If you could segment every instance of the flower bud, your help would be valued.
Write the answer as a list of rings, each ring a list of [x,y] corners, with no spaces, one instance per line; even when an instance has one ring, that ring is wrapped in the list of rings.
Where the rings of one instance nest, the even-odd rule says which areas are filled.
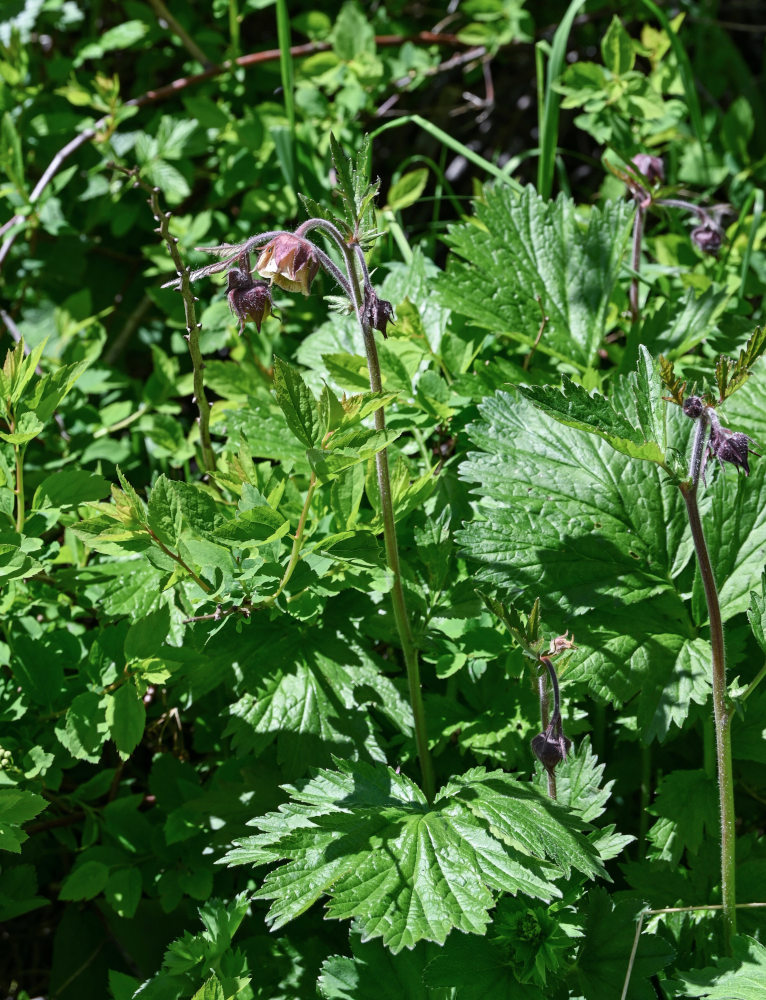
[[[744,469],[745,475],[749,476],[748,452],[760,457],[759,453],[755,452],[750,446],[752,442],[748,436],[741,432],[735,432],[720,425],[712,427],[708,447],[710,454],[717,458],[722,467],[724,462],[728,462],[734,465],[738,469]]]
[[[394,313],[392,304],[388,301],[380,299],[373,289],[366,289],[363,310],[363,318],[372,328],[380,331],[385,339],[387,336],[387,324],[394,321]]]
[[[251,318],[254,322],[259,333],[262,321],[270,315],[272,311],[273,303],[268,283],[260,281],[255,282],[248,270],[237,267],[228,272],[227,277],[228,301],[232,312],[240,322],[240,334],[244,333],[245,322]]]
[[[309,294],[311,284],[319,269],[319,261],[316,255],[316,249],[310,241],[286,232],[278,235],[265,245],[256,264],[256,270],[263,278],[269,278],[271,283],[288,291],[294,292],[301,291],[305,296]]]
[[[565,760],[571,747],[571,741],[564,736],[560,720],[556,726],[552,721],[544,733],[540,733],[531,740],[531,747],[534,754],[549,773],[553,773],[556,766]]]
[[[713,220],[709,220],[692,230],[691,237],[693,242],[705,253],[716,255],[720,249],[723,241],[723,235],[719,226]]]
[[[704,411],[706,405],[703,399],[698,396],[688,396],[683,403],[683,413],[691,419],[696,419],[700,417]]]
[[[633,157],[631,163],[650,184],[661,183],[664,181],[664,165],[662,159],[659,157],[644,153],[640,153]]]

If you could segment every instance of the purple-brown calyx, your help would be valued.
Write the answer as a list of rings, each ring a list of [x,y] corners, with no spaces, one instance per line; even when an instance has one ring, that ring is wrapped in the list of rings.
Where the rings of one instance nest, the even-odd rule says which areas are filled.
[[[366,288],[363,309],[363,318],[372,328],[382,332],[384,339],[387,338],[387,322],[394,322],[394,312],[392,304],[386,300],[380,299],[372,288]]]
[[[227,297],[232,313],[239,319],[240,329],[240,334],[244,333],[245,322],[249,319],[253,321],[260,333],[262,321],[272,314],[273,302],[269,285],[266,281],[254,281],[250,272],[248,263],[244,262],[244,267],[235,267],[227,273]]]

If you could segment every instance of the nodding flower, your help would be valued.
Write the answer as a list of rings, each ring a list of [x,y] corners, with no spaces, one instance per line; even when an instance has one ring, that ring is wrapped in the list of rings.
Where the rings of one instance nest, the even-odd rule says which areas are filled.
[[[287,291],[309,294],[311,284],[319,269],[320,265],[314,245],[306,239],[287,232],[279,234],[266,244],[260,254],[255,269],[263,277],[269,279],[271,283]]]

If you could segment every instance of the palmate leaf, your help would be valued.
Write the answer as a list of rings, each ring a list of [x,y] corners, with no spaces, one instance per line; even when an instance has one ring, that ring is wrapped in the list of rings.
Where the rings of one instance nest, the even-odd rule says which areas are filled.
[[[562,195],[554,202],[543,200],[529,187],[518,197],[506,187],[486,190],[485,200],[476,203],[476,218],[450,228],[449,241],[455,253],[445,274],[436,284],[441,303],[487,328],[503,332],[532,346],[538,333],[543,310],[548,319],[537,350],[585,369],[592,364],[605,332],[607,311],[627,240],[629,222],[634,208],[624,201],[607,203],[603,209],[591,209],[586,222],[580,221],[573,201]]]
[[[267,919],[276,930],[326,895],[328,917],[358,920],[364,940],[379,937],[395,953],[424,939],[442,943],[453,928],[481,935],[487,927],[496,892],[521,893],[546,901],[562,895],[555,882],[575,868],[590,878],[604,873],[598,854],[580,832],[588,825],[508,774],[478,768],[449,783],[430,806],[413,782],[389,769],[360,762],[336,761],[337,771],[320,771],[315,778],[288,789],[292,799],[279,810],[252,822],[262,832],[238,843],[225,859],[234,865],[288,861],[268,875],[256,897],[274,900]]]
[[[703,703],[709,692],[704,648],[695,633],[705,620],[695,619],[675,583],[691,558],[692,550],[681,493],[654,462],[635,462],[599,435],[587,434],[547,417],[521,399],[501,392],[481,404],[481,421],[470,426],[469,435],[482,451],[471,453],[461,469],[462,477],[477,484],[478,518],[455,535],[467,555],[481,564],[477,577],[510,592],[522,592],[521,604],[540,594],[543,618],[557,631],[574,630],[579,650],[563,681],[585,681],[598,699],[623,703],[638,695],[634,706],[644,739],[664,738],[671,724],[681,725],[692,701]],[[668,414],[669,440],[684,450],[691,423],[673,406]]]
[[[371,997],[380,1000],[433,1000],[433,994],[423,982],[423,970],[427,962],[439,952],[436,946],[422,942],[413,949],[394,956],[377,940],[361,943],[359,932],[353,928],[349,938],[354,958],[338,955],[331,956],[323,962],[317,985],[319,996],[324,1000],[367,1000]]]
[[[607,997],[620,997],[628,968],[635,931],[635,920],[642,903],[632,900],[624,900],[615,904],[603,889],[595,888],[588,893],[586,905],[584,933],[581,946],[573,970],[578,990],[586,1000],[603,1000]],[[628,1000],[654,1000],[656,993],[648,978],[670,962],[674,952],[661,936],[644,933],[641,937],[632,970]]]
[[[632,458],[648,460],[661,464],[665,462],[665,423],[659,370],[645,349],[640,348],[637,373],[630,375],[625,381],[628,412],[633,419],[618,410],[610,400],[597,393],[589,394],[583,387],[564,376],[560,390],[552,386],[518,386],[518,392],[537,407],[561,423],[602,437],[616,450]]]
[[[678,997],[700,997],[709,1000],[762,1000],[766,978],[766,947],[755,939],[744,935],[734,937],[732,944],[733,958],[720,958],[715,968],[708,968],[698,972],[680,973],[680,982],[674,995]]]
[[[376,727],[369,710],[373,708],[405,734],[411,730],[411,711],[394,684],[381,671],[350,630],[340,631],[327,622],[306,629],[293,620],[276,619],[270,622],[259,620],[246,624],[229,623],[208,640],[197,671],[190,672],[190,682],[197,696],[225,680],[231,680],[236,694],[227,710],[229,720],[225,732],[237,754],[261,753],[276,742],[278,760],[287,779],[304,776],[310,765],[329,764],[333,753],[379,760],[382,756],[376,737]]]

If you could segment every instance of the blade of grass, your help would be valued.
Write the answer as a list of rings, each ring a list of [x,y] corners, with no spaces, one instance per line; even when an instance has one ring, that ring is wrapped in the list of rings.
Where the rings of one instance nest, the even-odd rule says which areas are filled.
[[[386,123],[369,134],[371,140],[386,131],[407,124],[416,124],[438,141],[451,150],[463,156],[469,161],[491,175],[501,180],[512,188],[515,192],[520,194],[523,188],[519,182],[509,176],[500,168],[419,115],[407,115]]]
[[[538,193],[544,198],[549,198],[551,193],[557,148],[560,97],[552,88],[561,75],[565,64],[567,44],[574,20],[586,0],[572,0],[554,35],[549,57],[546,75],[543,67],[544,43],[539,43],[536,47],[537,82],[538,88],[538,115],[540,155],[538,166]],[[545,75],[545,83],[543,89],[543,79]]]
[[[277,126],[271,129],[271,133],[277,148],[277,154],[285,179],[296,193],[298,185],[295,124],[294,83],[294,66],[291,51],[291,38],[289,14],[286,0],[277,0],[276,7],[278,41],[280,53],[280,73],[282,82],[284,107],[287,120],[287,129]]]
[[[278,42],[280,53],[280,71],[283,89],[283,95],[285,111],[291,134],[294,140],[295,128],[294,82],[294,66],[291,51],[291,37],[289,15],[286,0],[277,0],[276,6]]]

